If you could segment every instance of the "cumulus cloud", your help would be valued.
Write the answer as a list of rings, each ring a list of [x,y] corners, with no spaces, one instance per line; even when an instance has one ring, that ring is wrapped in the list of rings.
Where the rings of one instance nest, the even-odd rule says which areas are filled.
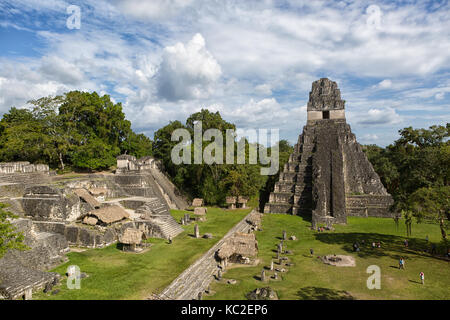
[[[363,135],[361,139],[365,141],[375,141],[379,139],[379,137],[375,134],[365,134],[367,135]]]
[[[437,93],[436,93],[434,97],[435,97],[436,100],[440,100],[444,99],[445,95],[445,92],[439,92]]]
[[[19,0],[7,5],[0,2],[0,11],[5,12],[5,21],[0,22],[0,28],[12,28],[34,32],[39,41],[28,46],[38,49],[27,57],[0,57],[0,112],[13,105],[20,106],[30,99],[75,89],[105,92],[123,103],[124,109],[133,126],[147,133],[176,119],[180,120],[203,107],[220,111],[224,118],[240,127],[281,127],[293,142],[306,121],[305,105],[312,81],[325,76],[337,82],[348,107],[347,118],[360,136],[376,134],[382,142],[389,142],[403,123],[424,127],[434,122],[430,115],[447,119],[450,86],[448,74],[450,63],[450,7],[444,6],[429,8],[426,3],[414,2],[391,3],[384,1],[378,3],[381,15],[379,28],[370,27],[367,22],[370,14],[367,9],[374,1],[284,1],[282,7],[273,1],[195,0],[156,0],[150,1],[126,0],[85,0],[78,2],[82,9],[82,29],[63,33],[66,3],[62,0]]]
[[[41,64],[40,71],[47,76],[50,80],[62,82],[75,85],[80,83],[83,79],[83,72],[74,64],[55,56],[45,57],[41,60]]]
[[[378,83],[377,87],[382,89],[386,89],[391,88],[392,84],[392,81],[388,79],[386,79]]]
[[[272,90],[271,85],[267,84],[263,84],[255,86],[255,91],[258,93],[265,95],[270,95],[272,94]]]
[[[376,109],[375,108],[369,110],[366,115],[360,115],[365,117],[359,121],[360,124],[369,125],[375,125],[396,124],[402,121],[401,115],[397,114],[396,110],[392,108]]]
[[[183,100],[197,98],[206,98],[213,92],[213,85],[218,79],[222,73],[221,67],[209,51],[205,48],[205,40],[201,34],[197,34],[185,45],[179,42],[173,46],[166,47],[163,54],[162,61],[157,74],[158,86],[158,95],[162,98],[172,101]]]
[[[161,20],[175,15],[182,10],[190,5],[194,1],[190,0],[152,0],[148,1],[136,0],[116,0],[112,2],[122,11],[126,14],[134,17],[139,19],[152,20]]]

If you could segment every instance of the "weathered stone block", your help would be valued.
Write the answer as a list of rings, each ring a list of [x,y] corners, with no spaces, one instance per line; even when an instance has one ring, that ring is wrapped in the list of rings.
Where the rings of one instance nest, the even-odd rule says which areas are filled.
[[[65,237],[68,242],[73,245],[78,245],[79,241],[79,228],[75,226],[67,226],[65,229]]]

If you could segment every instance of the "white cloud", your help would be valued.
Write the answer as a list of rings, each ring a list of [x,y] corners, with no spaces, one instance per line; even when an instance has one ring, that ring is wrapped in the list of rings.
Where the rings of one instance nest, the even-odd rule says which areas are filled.
[[[213,85],[218,79],[222,73],[221,67],[209,51],[205,48],[205,41],[201,34],[197,34],[185,45],[179,42],[173,46],[166,47],[163,54],[162,61],[157,74],[157,79],[158,93],[160,97],[172,101],[183,100],[197,98],[207,98],[213,91]]]
[[[263,84],[255,86],[255,91],[258,93],[265,95],[270,95],[272,94],[272,90],[271,85],[267,84]]]
[[[440,100],[444,99],[445,95],[445,92],[439,92],[437,93],[436,93],[434,97],[435,97],[436,100]]]
[[[378,82],[378,87],[382,89],[384,89],[391,88],[392,84],[392,81],[388,79],[386,79],[384,80],[379,83]]]
[[[396,110],[392,108],[376,109],[375,108],[368,110],[367,114],[359,114],[360,119],[358,122],[365,125],[378,125],[395,124],[399,123],[403,120],[400,115],[396,113]]]
[[[180,0],[128,1],[84,0],[79,3],[82,9],[82,28],[72,32],[59,32],[60,25],[64,23],[66,2],[61,0],[28,1],[20,0],[10,5],[0,4],[0,11],[6,11],[7,18],[0,26],[33,32],[42,41],[43,47],[37,46],[38,56],[22,59],[18,57],[0,58],[0,112],[13,105],[20,106],[29,99],[76,89],[85,89],[108,93],[123,103],[126,114],[134,126],[147,132],[158,128],[175,119],[182,120],[202,107],[220,111],[224,118],[242,127],[281,127],[293,141],[305,123],[306,113],[298,104],[305,105],[312,81],[325,76],[337,82],[348,105],[347,113],[349,122],[361,131],[360,136],[375,134],[385,143],[404,124],[424,126],[420,120],[433,124],[430,114],[443,118],[448,107],[450,85],[446,71],[450,66],[450,7],[444,6],[431,10],[420,2],[378,3],[382,13],[379,29],[368,28],[366,9],[373,1],[285,1],[281,7],[276,1]],[[384,135],[374,130],[387,130],[394,132]],[[42,14],[46,19],[33,19]],[[29,18],[30,24],[22,22]]]
[[[190,0],[151,0],[147,1],[137,0],[116,0],[112,2],[116,4],[119,9],[126,14],[139,19],[146,20],[161,20],[166,19],[175,15],[188,6],[194,1]]]
[[[362,136],[362,140],[367,141],[375,141],[379,139],[379,137],[375,134],[367,134]]]
[[[55,56],[46,57],[42,58],[41,63],[40,71],[44,74],[51,80],[75,85],[80,83],[83,79],[83,72],[74,64]]]

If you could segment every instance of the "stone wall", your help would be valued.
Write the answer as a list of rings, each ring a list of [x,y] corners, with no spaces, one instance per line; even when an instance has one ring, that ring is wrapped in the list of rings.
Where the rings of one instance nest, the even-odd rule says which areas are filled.
[[[322,122],[314,126],[314,132],[316,148],[313,158],[313,193],[314,209],[312,213],[313,224],[316,222],[326,223],[329,219],[333,223],[346,223],[344,175],[344,168],[342,146],[340,139],[342,129],[344,124],[336,122]]]
[[[88,190],[101,188],[106,190],[105,197],[110,198],[115,198],[124,197],[128,195],[118,184],[114,182],[114,175],[109,175],[93,174],[86,177],[82,177],[74,181],[70,181],[66,182],[62,181],[67,188],[74,189],[79,188],[83,188]]]
[[[396,215],[388,209],[393,205],[393,198],[389,195],[346,195],[346,208],[348,216],[371,217],[392,217],[392,218]]]
[[[93,209],[90,205],[83,201],[81,201],[79,197],[68,190],[60,189],[56,187],[46,186],[33,186],[26,189],[22,201],[22,205],[25,216],[31,217],[36,220],[53,221],[74,221],[84,214]]]
[[[0,165],[0,174],[28,173],[37,172],[49,173],[49,166],[44,164],[31,164],[27,161],[21,161],[19,162],[1,162]]]
[[[5,299],[14,299],[19,298],[28,293],[39,290],[46,286],[56,284],[59,278],[59,274],[44,272],[68,260],[64,254],[69,250],[68,243],[62,235],[48,232],[39,232],[33,229],[33,221],[26,219],[17,219],[12,222],[16,229],[24,234],[24,242],[30,249],[25,251],[9,250],[0,261],[0,295]]]
[[[100,248],[111,244],[117,241],[117,233],[114,227],[110,227],[103,231],[90,229],[87,227],[66,224],[58,222],[53,222],[33,221],[33,229],[38,232],[46,232],[58,234],[63,236],[69,245],[91,248]]]

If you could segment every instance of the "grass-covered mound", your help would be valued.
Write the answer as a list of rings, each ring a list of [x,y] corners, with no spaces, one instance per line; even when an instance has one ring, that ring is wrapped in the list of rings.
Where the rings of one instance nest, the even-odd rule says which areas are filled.
[[[404,244],[406,232],[404,222],[400,221],[398,231],[393,219],[371,218],[348,218],[348,225],[337,225],[335,231],[317,232],[309,229],[310,223],[297,216],[272,214],[263,216],[263,231],[257,232],[260,264],[255,267],[243,267],[231,268],[224,274],[224,278],[237,280],[236,285],[213,282],[211,289],[216,292],[213,296],[205,297],[205,299],[245,299],[245,295],[256,288],[269,286],[277,292],[279,299],[450,299],[450,263],[438,257],[433,257],[423,251],[431,246],[431,242],[439,243],[440,239],[439,226],[430,224],[414,224],[407,249]],[[295,235],[298,240],[285,241],[288,250],[292,250],[294,255],[287,255],[293,264],[287,273],[278,273],[282,280],[262,283],[259,279],[262,268],[269,265],[272,258],[276,257],[276,246],[280,241],[284,229],[288,236]],[[330,254],[352,255],[356,260],[356,267],[337,267],[324,264],[318,257]],[[366,282],[369,275],[366,270],[369,265],[378,265],[381,269],[381,289],[367,289]],[[398,259],[404,256],[406,269],[398,270]],[[361,247],[361,252],[353,252],[352,245],[357,240]],[[422,270],[425,274],[425,285],[420,284],[419,274]],[[371,242],[381,242],[381,248],[372,249]],[[310,248],[314,248],[314,257],[310,257]],[[266,270],[266,275],[272,275],[271,271]],[[430,244],[425,240],[428,234]],[[363,238],[366,245],[361,245]]]
[[[157,239],[151,239],[152,246],[149,251],[139,254],[122,252],[115,244],[102,249],[92,249],[81,252],[72,252],[68,254],[69,261],[53,270],[64,276],[69,265],[78,265],[82,273],[86,273],[88,277],[81,280],[81,289],[68,289],[66,285],[66,276],[62,278],[61,285],[55,288],[61,291],[55,295],[41,293],[34,295],[34,299],[143,299],[148,297],[154,292],[159,292],[170,283],[185,269],[209,249],[235,225],[249,213],[251,209],[235,210],[229,211],[216,208],[208,208],[207,221],[199,223],[200,233],[212,233],[213,239],[196,239],[192,237],[195,223],[183,227],[185,231],[173,239],[173,243],[169,245],[167,240]],[[172,214],[178,222],[187,211],[172,210]],[[194,212],[189,212],[192,217]]]

